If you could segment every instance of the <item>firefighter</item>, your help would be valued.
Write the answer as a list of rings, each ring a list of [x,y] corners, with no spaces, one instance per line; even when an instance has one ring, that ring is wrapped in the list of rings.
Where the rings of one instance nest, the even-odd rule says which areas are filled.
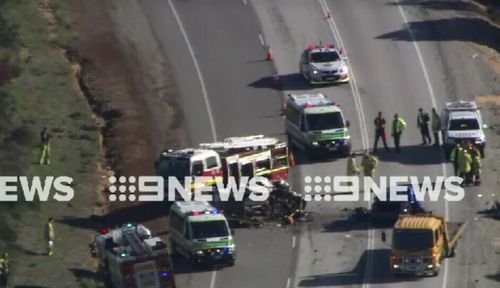
[[[468,149],[463,149],[463,148],[459,150],[458,155],[458,169],[459,177],[463,178],[464,180],[465,185],[468,185],[470,182],[470,176],[472,160],[471,156],[467,150]]]
[[[40,160],[40,165],[50,165],[50,144],[52,137],[47,127],[44,127],[40,133],[41,145],[41,151],[42,149]]]
[[[400,141],[401,135],[403,131],[406,127],[407,125],[403,118],[399,117],[399,116],[398,112],[394,115],[394,119],[392,123],[392,129],[391,134],[394,139],[395,148],[397,153],[400,153],[401,149],[400,148]]]
[[[384,117],[382,116],[382,112],[378,112],[378,116],[374,119],[375,131],[375,137],[374,148],[373,150],[375,154],[377,151],[377,147],[379,139],[380,137],[381,139],[385,149],[385,151],[389,151],[386,141],[386,136],[385,127],[386,121]]]
[[[439,133],[441,130],[441,120],[440,116],[437,112],[435,108],[432,108],[431,123],[432,129],[434,136],[434,146],[439,146]]]
[[[357,167],[355,155],[354,153],[350,153],[347,163],[347,176],[358,176],[360,173],[360,171],[358,167]]]
[[[420,145],[426,145],[428,141],[430,143],[432,143],[429,130],[429,121],[430,121],[428,113],[424,113],[422,108],[418,109],[417,121],[417,125],[420,130],[422,137],[422,144]]]
[[[46,237],[48,246],[48,250],[47,254],[48,256],[52,256],[53,254],[53,249],[55,237],[55,233],[54,229],[53,220],[52,218],[49,218],[47,223],[46,226]]]
[[[9,264],[8,255],[6,251],[1,257],[0,255],[0,287],[7,287],[8,281],[8,262]]]
[[[471,177],[476,185],[480,184],[481,164],[481,154],[479,150],[476,146],[471,144],[470,150],[471,160],[472,158],[471,167]]]
[[[457,176],[458,176],[458,156],[462,148],[460,144],[456,144],[456,145],[451,152],[450,157],[451,162],[453,163],[454,171],[454,175]]]
[[[373,177],[376,166],[377,168],[378,161],[374,155],[369,153],[367,150],[364,155],[362,161],[362,165],[365,178],[366,177]]]

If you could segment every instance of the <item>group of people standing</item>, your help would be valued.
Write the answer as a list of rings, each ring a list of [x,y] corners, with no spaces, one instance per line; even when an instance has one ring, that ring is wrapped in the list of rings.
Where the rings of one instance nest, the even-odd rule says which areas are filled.
[[[471,183],[478,185],[480,184],[481,164],[481,152],[474,144],[470,143],[465,143],[461,144],[456,144],[456,147],[451,151],[450,159],[453,164],[455,175],[464,179],[464,183],[463,184],[467,185]]]
[[[428,113],[424,112],[422,108],[419,108],[417,116],[417,127],[419,128],[422,138],[422,145],[432,144],[430,132],[431,128],[434,135],[434,146],[439,146],[439,133],[441,129],[441,119],[435,108],[432,108],[431,115],[430,117]],[[373,150],[376,154],[379,139],[381,139],[385,149],[385,151],[389,151],[386,138],[386,121],[381,111],[377,116],[374,120],[375,130],[375,138]],[[400,141],[402,133],[407,126],[406,121],[396,113],[392,122],[391,135],[393,137],[396,154],[401,152]]]

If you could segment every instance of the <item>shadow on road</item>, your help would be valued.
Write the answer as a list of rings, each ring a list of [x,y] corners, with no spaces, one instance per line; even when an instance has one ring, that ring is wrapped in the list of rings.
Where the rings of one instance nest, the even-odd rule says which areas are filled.
[[[496,274],[494,274],[486,275],[486,278],[499,282],[500,282],[500,272]]]
[[[426,9],[445,10],[468,11],[474,11],[475,6],[469,2],[462,1],[448,0],[432,1],[410,0],[406,0],[398,2],[392,1],[387,3],[387,5],[399,6],[419,6]]]
[[[425,145],[427,146],[415,145],[410,146],[401,146],[401,153],[396,153],[393,147],[390,148],[390,152],[381,152],[377,153],[378,158],[382,161],[389,162],[397,162],[402,164],[415,165],[425,165],[438,164],[442,163],[441,152],[441,148],[433,146]]]
[[[337,85],[335,84],[331,84],[317,85],[313,86],[305,80],[303,76],[299,73],[293,73],[289,74],[285,74],[279,75],[278,79],[272,76],[263,77],[247,85],[254,88],[265,88],[277,90],[292,91],[310,91],[310,89]]]
[[[435,20],[409,22],[408,24],[413,34],[414,41],[453,41],[474,42],[474,43],[487,46],[500,52],[500,40],[498,36],[500,33],[500,28],[499,28],[482,19],[478,18],[455,17],[454,18]],[[403,29],[380,35],[375,39],[385,39],[397,41],[412,41],[411,36],[406,26]]]
[[[94,272],[90,270],[81,269],[77,269],[71,268],[70,270],[77,279],[81,279],[81,280],[85,279],[99,281],[104,281],[104,275]]]
[[[169,210],[169,205],[165,202],[140,202],[139,204],[123,207],[117,207],[112,209],[110,213],[104,216],[91,215],[91,216],[83,218],[67,217],[59,221],[60,222],[71,226],[85,229],[96,230],[96,231],[104,227],[110,227],[119,226],[130,221],[141,223],[168,216]]]
[[[314,275],[306,277],[300,280],[298,286],[301,287],[317,287],[353,285],[358,285],[366,283],[375,284],[391,283],[403,281],[412,281],[419,280],[419,278],[409,277],[395,277],[391,274],[389,263],[390,253],[390,249],[375,249],[373,250],[366,250],[352,270],[343,272]],[[366,265],[369,258],[369,254],[373,263],[370,270],[369,278],[365,276]]]

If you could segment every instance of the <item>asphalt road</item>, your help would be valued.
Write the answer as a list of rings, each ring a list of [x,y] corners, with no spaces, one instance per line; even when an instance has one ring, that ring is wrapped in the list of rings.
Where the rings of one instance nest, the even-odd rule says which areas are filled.
[[[440,150],[429,146],[420,146],[421,139],[416,126],[416,114],[419,106],[427,110],[434,106],[441,108],[445,100],[454,98],[449,87],[454,85],[448,78],[441,54],[436,53],[435,43],[394,40],[394,36],[410,38],[416,36],[406,30],[405,23],[419,18],[414,8],[388,5],[386,1],[312,0],[244,0],[142,0],[141,5],[160,44],[174,67],[181,92],[181,100],[193,144],[227,136],[257,133],[283,136],[283,119],[279,117],[280,95],[274,88],[272,79],[273,63],[263,61],[265,55],[259,35],[270,45],[285,93],[319,91],[338,101],[351,123],[354,150],[364,150],[373,144],[372,121],[378,111],[383,111],[389,123],[396,112],[408,121],[408,127],[402,140],[403,153],[381,152],[378,174],[390,176],[433,176],[446,174],[450,169],[442,164]],[[192,271],[188,269],[177,275],[180,287],[371,287],[472,287],[459,279],[473,279],[483,272],[479,269],[465,269],[458,265],[476,256],[472,253],[464,253],[445,263],[438,278],[393,278],[388,267],[389,244],[380,240],[380,230],[349,219],[345,208],[368,207],[369,202],[311,202],[308,208],[313,213],[314,222],[302,224],[293,229],[266,227],[259,229],[240,229],[235,233],[240,255],[235,266],[216,271]],[[305,46],[321,40],[343,47],[347,54],[353,80],[351,84],[319,88],[310,87],[298,74],[298,58]],[[301,164],[294,168],[292,182],[296,190],[302,190],[304,177],[344,175],[346,168],[345,159],[313,163],[297,155]],[[468,196],[464,201],[448,205],[444,201],[424,203],[426,207],[455,221],[470,220],[473,214],[468,207],[476,200]],[[472,245],[473,239],[466,236],[467,244]]]

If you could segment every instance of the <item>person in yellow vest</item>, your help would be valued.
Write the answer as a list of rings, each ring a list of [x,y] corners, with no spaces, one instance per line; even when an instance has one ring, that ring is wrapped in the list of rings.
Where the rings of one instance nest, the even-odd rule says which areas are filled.
[[[470,181],[470,176],[472,160],[471,156],[466,149],[461,149],[458,153],[458,169],[459,177],[463,178],[464,180],[463,184],[468,185]]]
[[[51,151],[50,146],[52,137],[47,127],[44,127],[41,132],[40,134],[41,144],[41,148],[42,150],[40,160],[40,165],[50,165],[50,155]]]
[[[481,164],[481,154],[479,150],[476,146],[471,144],[470,153],[472,161],[471,164],[471,180],[473,180],[474,184],[478,185],[480,184]]]
[[[460,144],[456,144],[456,145],[451,152],[450,157],[450,159],[453,164],[454,170],[454,174],[455,176],[459,176],[458,171],[458,156],[462,148]]]
[[[431,123],[432,129],[434,136],[434,146],[438,146],[440,145],[439,140],[439,133],[441,130],[441,120],[440,116],[434,107],[433,109],[432,107],[431,116]]]
[[[49,218],[47,223],[46,226],[46,235],[48,247],[48,251],[47,255],[50,256],[54,255],[53,254],[53,250],[55,237],[55,232],[52,218]]]
[[[9,264],[8,255],[6,251],[4,254],[0,256],[0,287],[7,287],[8,283],[8,262]]]
[[[375,156],[367,151],[366,151],[363,157],[361,165],[363,168],[364,176],[367,177],[372,177],[374,176],[375,168],[377,167],[378,161]]]
[[[401,149],[400,148],[400,139],[403,131],[406,127],[407,125],[404,119],[400,117],[398,113],[394,114],[394,119],[392,123],[392,129],[391,134],[394,140],[395,147],[396,151],[396,153],[400,153]]]
[[[347,176],[358,176],[360,173],[360,169],[357,167],[355,155],[354,153],[350,153],[349,157],[347,161]]]

